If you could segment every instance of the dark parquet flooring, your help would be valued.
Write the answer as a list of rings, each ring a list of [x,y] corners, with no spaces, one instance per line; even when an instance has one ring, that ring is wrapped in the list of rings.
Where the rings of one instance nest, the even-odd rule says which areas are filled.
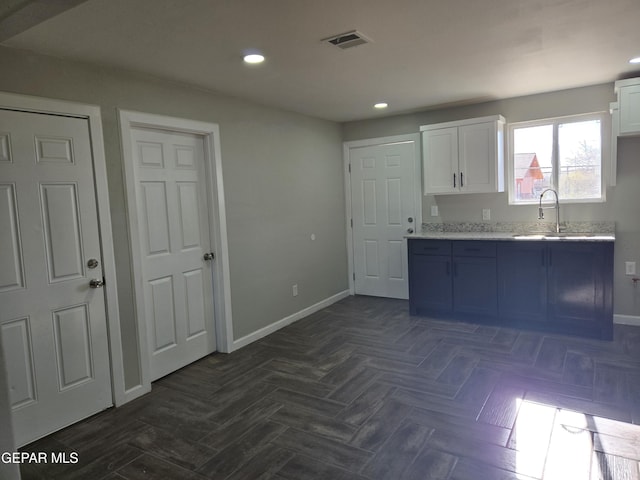
[[[526,479],[563,480],[640,480],[640,328],[616,325],[614,342],[592,340],[409,316],[407,301],[352,296],[232,354],[213,354],[155,383],[151,393],[120,408],[113,408],[28,446],[31,451],[78,452],[78,464],[23,465],[23,479],[165,479],[381,480],[385,479],[488,480]]]

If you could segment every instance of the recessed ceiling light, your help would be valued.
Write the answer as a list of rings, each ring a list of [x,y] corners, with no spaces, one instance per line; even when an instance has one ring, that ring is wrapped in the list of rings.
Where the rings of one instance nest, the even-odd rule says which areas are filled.
[[[265,59],[266,58],[262,55],[253,53],[255,54],[248,54],[244,56],[244,62],[246,63],[253,64],[257,64],[262,63]]]
[[[381,102],[374,104],[374,108],[379,109],[384,109],[388,107],[388,104],[384,102]]]
[[[636,57],[631,59],[629,61],[630,64],[640,64],[640,57]]]

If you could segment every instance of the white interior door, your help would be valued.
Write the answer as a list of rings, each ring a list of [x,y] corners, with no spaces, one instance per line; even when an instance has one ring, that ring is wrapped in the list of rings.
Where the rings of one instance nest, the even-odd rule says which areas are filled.
[[[354,289],[356,294],[360,294],[404,299],[408,299],[408,276],[407,245],[404,237],[409,229],[419,228],[421,219],[416,218],[417,213],[415,179],[420,178],[417,163],[417,140],[383,143],[349,148],[349,157],[351,172],[351,197],[353,228],[353,249]]]
[[[102,280],[103,276],[91,148],[88,122],[84,119],[4,110],[0,109],[0,333],[7,365],[15,436],[17,445],[23,445],[104,409],[112,404],[111,384],[104,294],[102,288],[90,288],[90,279]]]
[[[213,352],[216,346],[212,278],[212,259],[204,259],[211,251],[208,198],[204,157],[205,149],[203,136],[137,127],[131,129],[132,155],[134,166],[136,207],[138,220],[137,228],[141,255],[144,310],[150,358],[150,380],[155,380]]]

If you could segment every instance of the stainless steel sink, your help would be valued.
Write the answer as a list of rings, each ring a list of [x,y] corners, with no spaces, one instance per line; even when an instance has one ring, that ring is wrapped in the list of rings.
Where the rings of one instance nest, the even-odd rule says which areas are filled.
[[[598,235],[591,233],[554,232],[548,233],[542,233],[520,234],[514,234],[513,238],[517,239],[528,240],[540,240],[551,239],[549,240],[557,239],[584,240],[601,238],[604,239],[609,236],[603,235]]]
[[[556,233],[554,232],[552,233],[545,234],[545,236],[550,237],[562,237],[581,238],[586,237],[584,238],[592,237],[595,235],[591,233],[578,233],[564,232],[560,232]]]

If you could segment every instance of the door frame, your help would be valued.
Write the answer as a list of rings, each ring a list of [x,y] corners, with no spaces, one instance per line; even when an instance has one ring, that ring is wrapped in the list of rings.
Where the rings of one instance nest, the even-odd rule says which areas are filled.
[[[99,106],[11,93],[0,92],[0,108],[39,114],[59,115],[86,120],[88,124],[93,165],[93,180],[95,188],[96,201],[103,267],[103,275],[105,279],[104,289],[109,352],[110,356],[110,370],[112,397],[113,404],[117,406],[125,402],[125,378],[123,361],[115,260],[107,177],[101,114]]]
[[[219,126],[215,124],[186,119],[119,109],[118,114],[120,126],[120,142],[123,154],[125,187],[132,269],[132,278],[139,352],[139,366],[141,374],[140,394],[151,390],[150,361],[144,303],[144,285],[142,273],[142,256],[139,233],[137,228],[138,220],[136,187],[131,136],[131,129],[136,128],[150,128],[197,135],[203,137],[204,143],[205,178],[208,190],[208,203],[214,207],[208,211],[210,228],[209,233],[216,256],[213,264],[214,270],[214,310],[216,341],[216,347],[218,351],[227,353],[233,351],[233,332],[231,308],[230,276],[225,203],[223,184]]]
[[[355,285],[354,276],[355,272],[354,261],[353,229],[352,220],[353,216],[351,195],[352,195],[351,175],[350,166],[350,149],[395,143],[413,142],[416,146],[415,153],[414,176],[414,199],[416,207],[415,220],[417,230],[422,223],[422,180],[421,151],[420,132],[410,134],[398,135],[343,142],[343,164],[345,184],[346,221],[348,264],[348,271],[349,291],[350,295],[355,295]]]

